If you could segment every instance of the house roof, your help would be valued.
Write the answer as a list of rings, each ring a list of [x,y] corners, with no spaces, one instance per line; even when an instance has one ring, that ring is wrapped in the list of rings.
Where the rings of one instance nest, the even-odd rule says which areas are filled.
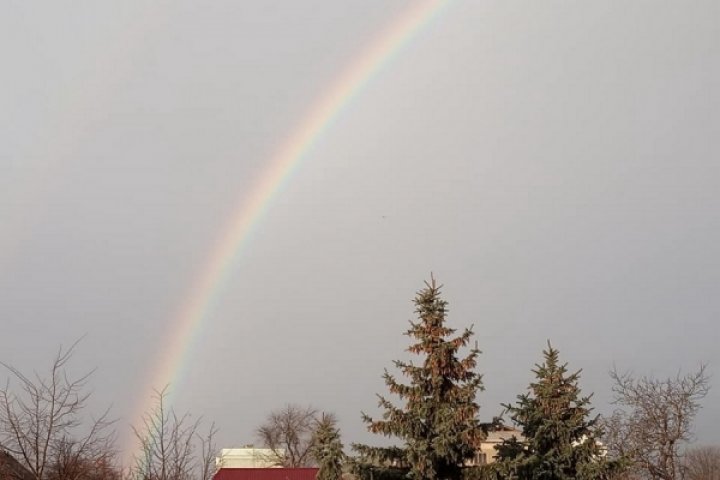
[[[214,475],[213,480],[315,480],[319,468],[222,468]]]

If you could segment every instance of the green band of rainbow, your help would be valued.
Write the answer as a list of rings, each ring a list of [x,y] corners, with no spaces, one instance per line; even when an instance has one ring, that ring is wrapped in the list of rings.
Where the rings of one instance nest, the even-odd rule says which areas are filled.
[[[330,90],[316,102],[272,159],[250,193],[243,196],[235,213],[230,220],[204,267],[191,286],[185,303],[172,323],[172,335],[164,346],[159,362],[151,370],[151,378],[147,381],[141,402],[135,408],[134,425],[138,425],[138,419],[151,408],[151,391],[171,384],[176,391],[186,364],[189,360],[192,343],[203,327],[203,323],[216,299],[221,295],[225,283],[252,229],[266,213],[274,196],[297,168],[308,151],[338,115],[357,95],[380,70],[386,65],[449,4],[450,0],[436,1],[418,1],[356,58],[349,67],[337,79]]]

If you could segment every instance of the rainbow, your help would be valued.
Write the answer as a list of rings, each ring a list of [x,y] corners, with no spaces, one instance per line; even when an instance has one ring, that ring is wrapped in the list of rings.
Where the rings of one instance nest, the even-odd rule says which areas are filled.
[[[209,312],[222,292],[227,279],[252,230],[266,213],[274,196],[290,178],[308,152],[343,110],[393,58],[449,4],[451,0],[423,2],[414,0],[414,4],[360,54],[337,79],[330,90],[317,101],[269,162],[268,166],[249,194],[244,195],[202,270],[190,287],[186,301],[173,321],[173,335],[166,344],[147,384],[142,403],[137,406],[134,419],[137,426],[139,417],[152,408],[150,392],[170,384],[176,392],[190,355],[194,341],[202,329]]]

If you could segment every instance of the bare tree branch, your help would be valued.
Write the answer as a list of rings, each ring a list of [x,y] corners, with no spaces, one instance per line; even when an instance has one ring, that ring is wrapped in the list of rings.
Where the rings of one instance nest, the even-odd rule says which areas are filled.
[[[67,349],[60,347],[46,376],[36,373],[30,378],[14,366],[0,361],[0,363],[11,375],[4,388],[0,389],[0,448],[13,455],[32,475],[35,480],[58,479],[77,480],[87,473],[87,465],[102,462],[110,466],[115,453],[113,423],[107,409],[98,419],[90,419],[88,425],[82,415],[92,394],[87,388],[87,382],[92,374],[92,370],[76,378],[68,376],[67,367],[80,340],[78,340]],[[14,383],[17,383],[17,389],[13,390]]]
[[[206,435],[202,436],[198,435],[201,447],[201,466],[199,480],[211,480],[215,473],[215,461],[218,451],[215,442],[215,436],[218,431],[214,423],[212,423]]]
[[[319,414],[318,410],[311,406],[303,407],[297,405],[289,404],[281,409],[271,412],[264,423],[256,431],[258,437],[265,447],[272,451],[271,457],[266,460],[277,465],[288,467],[306,467],[312,464],[311,452],[313,433]]]
[[[685,455],[684,462],[684,475],[687,480],[720,480],[720,446],[703,446],[689,449]]]
[[[674,480],[682,478],[682,447],[692,440],[693,421],[700,408],[700,402],[709,392],[709,380],[705,366],[701,365],[697,371],[684,375],[679,373],[674,377],[663,379],[645,376],[637,378],[630,373],[621,373],[615,368],[609,373],[614,383],[615,404],[619,407],[605,423],[607,433],[606,440],[611,454],[629,459],[633,465],[634,476],[662,480]]]
[[[135,465],[131,473],[131,477],[138,480],[209,480],[215,472],[212,468],[215,452],[214,439],[217,429],[214,422],[204,436],[199,434],[202,418],[193,419],[189,413],[179,415],[167,405],[168,386],[155,392],[156,407],[144,416],[141,427],[132,427],[140,446],[140,453],[135,459]],[[198,448],[201,454],[198,458]]]

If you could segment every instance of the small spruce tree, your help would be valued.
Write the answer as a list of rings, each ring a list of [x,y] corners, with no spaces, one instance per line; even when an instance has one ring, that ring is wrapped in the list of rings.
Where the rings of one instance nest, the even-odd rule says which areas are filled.
[[[312,455],[319,468],[316,478],[318,480],[339,480],[342,475],[342,465],[344,457],[343,448],[337,423],[334,415],[323,413],[317,424],[313,437]]]
[[[502,477],[509,479],[526,480],[585,480],[606,478],[614,471],[615,465],[605,460],[602,446],[598,439],[602,433],[597,425],[598,417],[591,418],[590,396],[583,397],[578,386],[580,371],[568,374],[567,364],[559,364],[559,352],[548,343],[548,349],[543,352],[545,361],[534,370],[536,381],[530,384],[528,393],[519,395],[516,405],[504,405],[512,421],[521,428],[523,439],[513,437],[498,445],[498,461],[496,466]]]
[[[384,411],[382,419],[376,420],[363,413],[362,417],[371,432],[404,440],[404,446],[385,448],[354,445],[362,458],[390,466],[406,465],[409,469],[410,477],[416,480],[455,480],[460,478],[465,461],[474,457],[478,443],[484,438],[484,433],[477,419],[479,407],[475,400],[477,392],[483,389],[481,376],[474,371],[479,353],[478,348],[472,348],[466,356],[459,358],[460,350],[468,345],[473,334],[472,329],[465,329],[459,336],[453,336],[456,330],[446,326],[447,302],[441,298],[441,287],[431,276],[431,281],[425,283],[425,288],[418,292],[414,300],[418,322],[410,322],[410,328],[405,334],[415,340],[407,350],[423,359],[419,363],[395,361],[395,365],[409,380],[408,384],[402,383],[386,370],[384,380],[390,392],[398,396],[405,404],[400,408],[379,394],[379,405]]]

